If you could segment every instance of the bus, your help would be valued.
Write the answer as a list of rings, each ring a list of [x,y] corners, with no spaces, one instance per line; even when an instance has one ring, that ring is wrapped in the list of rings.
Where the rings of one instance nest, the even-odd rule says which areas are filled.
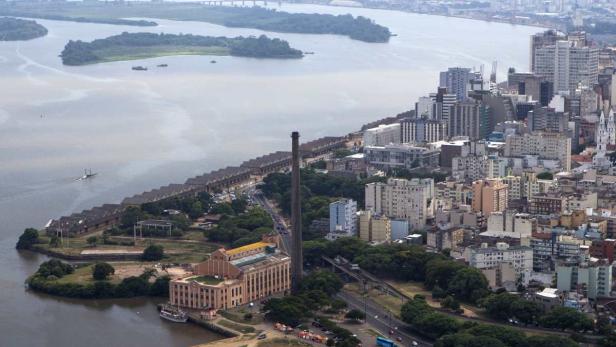
[[[392,340],[382,337],[381,338],[380,336],[376,338],[376,345],[380,347],[397,347],[399,346],[392,341]]]

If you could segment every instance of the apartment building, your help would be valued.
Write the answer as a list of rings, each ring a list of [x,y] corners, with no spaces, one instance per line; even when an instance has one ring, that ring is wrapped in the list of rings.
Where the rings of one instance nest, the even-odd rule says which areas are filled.
[[[421,229],[425,226],[428,219],[434,216],[434,200],[435,195],[434,182],[432,179],[414,179],[410,180],[390,178],[386,183],[378,182],[367,184],[365,188],[365,208],[373,213],[387,216],[391,218],[404,219],[408,220],[411,230]]]
[[[612,264],[607,261],[594,258],[590,258],[588,261],[580,262],[565,262],[559,263],[556,267],[557,288],[562,291],[575,292],[582,294],[588,298],[594,300],[601,297],[609,297],[611,292],[612,280]]]
[[[387,216],[376,214],[369,210],[365,211],[361,211],[359,215],[359,238],[364,241],[374,243],[379,243],[390,242],[392,233],[391,221]]]
[[[333,240],[342,237],[348,237],[357,235],[357,202],[351,199],[342,199],[329,204],[329,232],[326,236],[326,239]]]
[[[493,212],[504,211],[508,205],[508,186],[500,179],[487,179],[483,180],[476,180],[472,185],[473,196],[471,208],[476,212],[481,212],[485,215],[489,215]]]
[[[504,153],[504,157],[520,157],[530,155],[537,155],[539,159],[547,159],[558,160],[561,168],[565,171],[571,171],[571,139],[560,133],[536,132],[519,135],[517,134],[507,136]]]
[[[531,248],[526,246],[510,246],[506,243],[500,242],[494,247],[489,247],[485,243],[478,247],[468,247],[465,252],[469,265],[480,270],[488,269],[492,269],[499,266],[504,263],[511,264],[518,278],[521,278],[524,284],[528,281],[533,264],[533,252]]]

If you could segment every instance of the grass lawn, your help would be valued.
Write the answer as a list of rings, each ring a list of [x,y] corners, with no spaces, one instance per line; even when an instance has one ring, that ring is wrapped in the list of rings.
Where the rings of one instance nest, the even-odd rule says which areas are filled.
[[[215,47],[217,46],[208,47],[190,46],[159,45],[155,46],[120,46],[92,51],[99,59],[95,63],[144,59],[148,58],[181,55],[215,55],[220,56],[225,55],[229,55],[229,49],[225,47]]]
[[[263,318],[261,313],[257,312],[252,312],[244,307],[239,308],[235,308],[219,312],[222,316],[229,320],[242,324],[247,324],[254,325],[259,324],[263,322]],[[244,315],[248,313],[252,314],[252,318],[249,320],[244,320]]]
[[[250,326],[243,325],[223,319],[220,320],[215,323],[217,324],[227,328],[246,334],[247,333],[253,333],[257,330],[254,327]]]

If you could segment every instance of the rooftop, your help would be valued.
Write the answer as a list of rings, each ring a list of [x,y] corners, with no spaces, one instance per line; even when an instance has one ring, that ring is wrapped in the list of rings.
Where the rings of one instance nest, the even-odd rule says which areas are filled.
[[[249,251],[265,247],[274,245],[275,244],[264,242],[258,242],[254,243],[239,247],[228,250],[224,250],[227,255],[233,255],[248,251]]]

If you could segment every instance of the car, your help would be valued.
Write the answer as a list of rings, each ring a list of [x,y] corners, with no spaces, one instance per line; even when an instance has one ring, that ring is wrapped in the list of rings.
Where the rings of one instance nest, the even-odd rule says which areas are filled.
[[[413,340],[411,343],[412,346],[418,346],[419,345],[418,342]]]
[[[262,340],[268,337],[267,336],[265,333],[263,333],[258,336],[258,340]]]
[[[399,336],[397,338],[396,336],[396,340],[399,342],[402,342],[402,338]]]
[[[389,332],[390,335],[394,334],[394,330],[390,329]]]

